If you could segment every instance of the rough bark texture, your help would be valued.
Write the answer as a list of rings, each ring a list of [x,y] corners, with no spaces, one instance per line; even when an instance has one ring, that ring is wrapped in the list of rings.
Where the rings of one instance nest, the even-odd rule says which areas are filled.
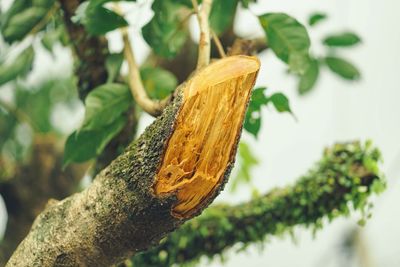
[[[152,193],[151,186],[161,159],[165,144],[172,132],[176,115],[180,105],[180,97],[177,97],[173,104],[168,107],[164,114],[146,129],[145,133],[108,167],[97,176],[91,186],[85,190],[48,207],[35,221],[29,234],[19,246],[6,266],[108,266],[125,258],[132,252],[146,249],[183,222],[171,216],[170,210],[174,201],[173,197],[163,198],[156,198]]]
[[[147,267],[154,266],[168,266],[192,263],[199,260],[201,256],[213,257],[220,256],[229,248],[235,245],[235,249],[244,249],[247,245],[259,242],[264,242],[270,234],[275,236],[292,231],[294,226],[308,227],[315,230],[321,227],[324,218],[331,220],[338,217],[349,215],[350,210],[354,209],[362,212],[368,217],[368,198],[371,194],[380,192],[385,187],[385,182],[377,167],[381,157],[377,149],[355,142],[357,143],[338,144],[326,150],[322,158],[313,169],[303,176],[293,185],[281,188],[277,188],[264,195],[253,199],[245,203],[234,206],[226,205],[217,205],[209,208],[199,217],[188,222],[161,242],[160,246],[132,257],[133,266]]]

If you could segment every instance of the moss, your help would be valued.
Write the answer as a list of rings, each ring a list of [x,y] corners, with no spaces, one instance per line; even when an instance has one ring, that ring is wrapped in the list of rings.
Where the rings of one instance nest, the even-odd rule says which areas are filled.
[[[263,242],[271,235],[281,235],[292,232],[294,226],[300,226],[311,228],[314,232],[321,228],[326,220],[330,221],[341,216],[346,216],[351,212],[356,211],[360,212],[363,220],[370,217],[370,207],[369,196],[374,193],[379,193],[384,189],[385,183],[377,167],[380,159],[380,154],[378,150],[373,148],[370,143],[362,144],[356,143],[336,144],[332,148],[326,149],[322,158],[313,169],[303,176],[293,185],[282,188],[277,188],[263,196],[255,198],[246,203],[235,206],[220,205],[209,208],[203,215],[188,222],[161,242],[160,246],[150,251],[139,254],[131,259],[134,266],[169,266],[196,262],[201,256],[207,256],[211,258],[222,255],[226,249],[234,245],[239,249],[244,249],[250,244]]]

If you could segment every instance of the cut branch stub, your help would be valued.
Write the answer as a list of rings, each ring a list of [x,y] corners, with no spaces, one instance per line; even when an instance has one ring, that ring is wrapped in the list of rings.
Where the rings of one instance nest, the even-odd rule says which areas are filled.
[[[154,188],[155,193],[159,195],[177,192],[178,203],[173,210],[173,214],[178,217],[190,217],[203,206],[222,182],[227,169],[232,164],[236,150],[237,143],[246,109],[257,74],[259,67],[259,61],[254,57],[236,56],[215,62],[195,75],[183,88],[183,105],[178,114],[175,129],[169,141],[161,167],[158,171]]]
[[[167,106],[163,112],[126,151],[96,176],[92,184],[86,189],[46,208],[36,219],[28,235],[16,249],[7,266],[109,266],[119,262],[131,255],[155,245],[170,232],[175,230],[185,221],[200,213],[215,197],[222,188],[232,167],[245,112],[260,64],[256,57],[235,56],[225,58],[202,69],[178,89],[174,100]]]

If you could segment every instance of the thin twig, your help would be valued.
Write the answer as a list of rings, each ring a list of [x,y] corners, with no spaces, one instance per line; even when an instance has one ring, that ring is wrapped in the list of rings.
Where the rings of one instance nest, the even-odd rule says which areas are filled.
[[[208,22],[212,4],[212,0],[203,0],[201,8],[199,11],[197,0],[192,0],[193,6],[195,11],[196,11],[200,29],[200,33],[199,48],[198,56],[197,69],[200,69],[208,65],[210,61],[211,48],[210,43],[210,28]]]
[[[171,96],[166,97],[162,100],[154,100],[149,97],[145,89],[140,75],[140,71],[136,61],[129,37],[127,28],[120,28],[122,35],[124,47],[123,49],[125,58],[128,64],[129,78],[128,76],[129,85],[132,95],[136,102],[144,111],[153,116],[156,117],[160,115],[165,107],[171,100]],[[114,4],[114,9],[117,13],[122,14],[122,12],[118,4]]]
[[[227,57],[226,56],[226,54],[223,47],[221,42],[219,38],[214,31],[211,31],[212,37],[215,44],[217,48],[218,52],[219,53],[221,58]]]
[[[148,96],[141,79],[139,68],[136,62],[135,57],[130,43],[127,28],[121,29],[123,39],[124,47],[124,55],[126,60],[127,60],[129,72],[129,84],[131,92],[135,100],[140,107],[146,112],[151,115],[155,117],[160,115],[165,107],[170,101],[170,96],[160,101],[151,99]]]
[[[58,3],[56,2],[49,10],[46,14],[32,29],[28,34],[29,35],[34,35],[40,31],[50,20],[50,19],[54,17],[55,12],[59,10],[60,7]]]

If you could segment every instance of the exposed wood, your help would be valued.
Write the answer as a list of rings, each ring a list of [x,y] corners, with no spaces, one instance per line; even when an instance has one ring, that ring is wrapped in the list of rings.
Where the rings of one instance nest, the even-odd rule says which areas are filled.
[[[243,57],[231,57],[224,60],[218,61],[196,75],[185,86],[183,107],[177,118],[176,128],[171,138],[161,167],[157,175],[155,191],[158,195],[177,191],[179,203],[174,209],[174,213],[180,217],[190,216],[198,210],[199,205],[207,200],[222,181],[223,175],[227,167],[232,163],[235,151],[234,147],[237,142],[247,105],[259,66],[259,62],[255,58]]]

